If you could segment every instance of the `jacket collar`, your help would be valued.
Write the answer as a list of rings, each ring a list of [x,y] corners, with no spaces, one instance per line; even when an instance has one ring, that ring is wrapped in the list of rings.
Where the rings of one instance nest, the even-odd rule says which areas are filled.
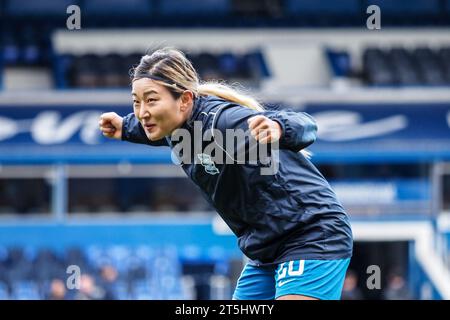
[[[187,120],[185,121],[181,127],[182,128],[189,129],[187,130],[193,129],[194,125],[194,121],[197,119],[201,109],[201,105],[205,97],[197,96],[194,98],[194,103],[192,109],[191,114]]]
[[[204,98],[202,97],[197,97],[197,95],[194,99],[194,102],[191,113],[187,120],[179,127],[188,130],[193,130],[194,126],[194,122],[200,112],[201,108],[201,102],[202,104]],[[165,137],[170,147],[171,146],[172,147],[178,143],[173,143],[170,135]]]

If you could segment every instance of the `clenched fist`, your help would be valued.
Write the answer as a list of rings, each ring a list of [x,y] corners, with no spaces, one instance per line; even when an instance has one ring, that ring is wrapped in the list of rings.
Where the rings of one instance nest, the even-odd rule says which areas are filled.
[[[282,134],[282,129],[279,123],[270,119],[265,116],[261,115],[257,115],[248,119],[248,124],[251,131],[251,135],[255,138],[255,140],[262,144],[272,143],[279,140]]]
[[[109,112],[107,113],[103,113],[100,117],[99,123],[100,131],[101,129],[103,135],[109,138],[119,139],[120,140],[122,136],[122,128],[123,118],[118,115],[117,113],[113,112]]]

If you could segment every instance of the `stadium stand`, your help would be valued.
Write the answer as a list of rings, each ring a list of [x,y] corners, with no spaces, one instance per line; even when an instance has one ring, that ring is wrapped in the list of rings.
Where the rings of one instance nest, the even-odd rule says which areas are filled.
[[[102,112],[113,111],[121,115],[131,112],[130,69],[138,63],[142,55],[164,44],[184,49],[202,78],[236,83],[255,94],[269,108],[291,108],[312,114],[319,125],[318,140],[310,147],[313,162],[327,178],[351,217],[355,239],[355,252],[346,284],[348,299],[450,299],[450,168],[449,164],[450,86],[450,0],[410,0],[407,7],[399,1],[383,0],[278,0],[210,0],[206,1],[154,0],[107,1],[103,0],[44,0],[36,2],[20,0],[0,0],[0,299],[229,299],[244,262],[232,234],[171,160],[169,150],[107,140],[98,133],[97,119]],[[366,289],[367,266],[375,261],[386,273],[381,291]],[[378,5],[382,13],[382,31],[369,31],[365,28],[368,5]],[[79,5],[82,13],[81,30],[66,30],[67,6]],[[78,266],[82,273],[79,289],[68,289],[68,266]]]
[[[71,247],[61,253],[56,250],[18,247],[8,248],[1,247],[2,255],[1,263],[2,277],[0,281],[0,294],[3,299],[32,300],[49,299],[93,299],[97,300],[112,299],[130,300],[165,299],[191,299],[197,297],[197,291],[193,284],[194,278],[199,287],[203,285],[209,287],[211,278],[228,274],[228,261],[223,261],[223,257],[216,261],[212,255],[209,261],[201,263],[188,254],[179,253],[172,247],[164,247],[154,248],[147,246],[132,247],[122,246],[101,247],[97,246],[89,246],[84,248]],[[79,290],[71,290],[66,287],[66,266],[77,265],[83,272]],[[58,281],[64,282],[64,293],[58,292]],[[209,297],[210,292],[203,292],[205,298]]]

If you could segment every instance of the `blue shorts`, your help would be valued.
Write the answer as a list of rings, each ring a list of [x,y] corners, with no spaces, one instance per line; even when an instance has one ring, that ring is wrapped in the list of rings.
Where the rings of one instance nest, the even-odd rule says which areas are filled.
[[[285,295],[302,295],[324,300],[339,300],[341,296],[344,280],[348,266],[350,262],[350,258],[345,259],[333,260],[300,260],[285,262],[273,267],[259,267],[247,264],[244,268],[238,280],[233,299],[238,300],[272,300]]]

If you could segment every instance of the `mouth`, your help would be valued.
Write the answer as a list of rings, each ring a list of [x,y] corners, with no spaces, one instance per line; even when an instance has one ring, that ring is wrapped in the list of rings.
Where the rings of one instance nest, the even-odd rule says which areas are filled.
[[[144,128],[148,131],[151,132],[153,128],[157,127],[156,126],[155,124],[143,124]]]

